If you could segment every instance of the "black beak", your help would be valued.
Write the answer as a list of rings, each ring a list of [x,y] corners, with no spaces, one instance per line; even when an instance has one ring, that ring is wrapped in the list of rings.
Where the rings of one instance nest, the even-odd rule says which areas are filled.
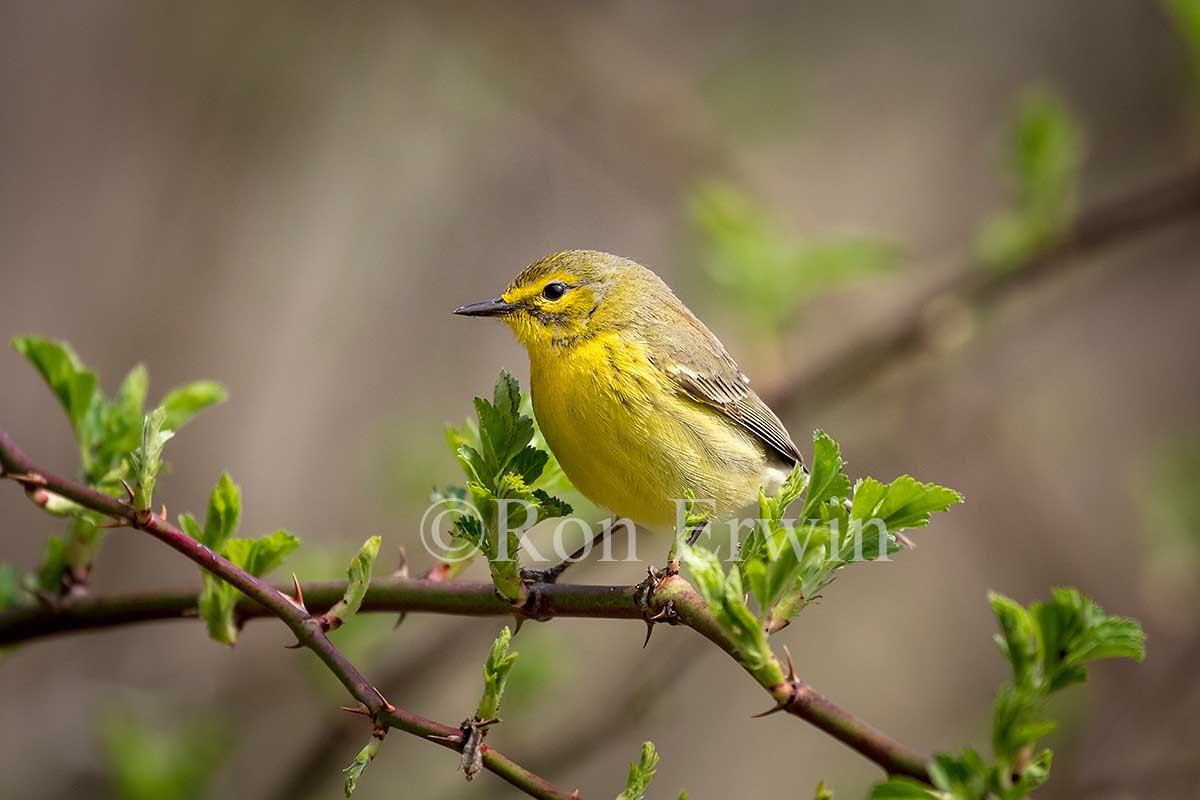
[[[453,313],[457,315],[470,316],[504,316],[514,311],[518,306],[506,302],[501,298],[468,304],[455,309]]]

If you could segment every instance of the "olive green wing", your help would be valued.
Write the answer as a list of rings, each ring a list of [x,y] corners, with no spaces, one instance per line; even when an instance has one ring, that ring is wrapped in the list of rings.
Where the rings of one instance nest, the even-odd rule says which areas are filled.
[[[659,350],[666,356],[652,359],[660,369],[676,383],[681,390],[694,399],[721,412],[792,463],[803,463],[802,456],[781,421],[749,386],[749,380],[716,337],[688,311],[673,321],[677,335],[667,335]]]

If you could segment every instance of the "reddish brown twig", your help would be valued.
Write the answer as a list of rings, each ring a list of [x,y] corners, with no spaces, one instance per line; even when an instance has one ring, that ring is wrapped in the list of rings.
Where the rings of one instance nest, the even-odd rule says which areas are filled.
[[[247,572],[192,538],[164,518],[153,514],[133,515],[127,503],[70,480],[37,470],[6,434],[0,432],[0,464],[5,474],[37,474],[43,478],[46,489],[115,520],[128,519],[131,526],[146,532],[236,588],[286,625],[301,644],[311,650],[339,680],[355,700],[364,707],[374,722],[402,730],[454,750],[460,749],[458,728],[444,725],[392,705],[329,640],[316,619],[285,593]],[[533,797],[563,800],[576,796],[557,787],[492,749],[486,747],[482,757],[483,766]]]

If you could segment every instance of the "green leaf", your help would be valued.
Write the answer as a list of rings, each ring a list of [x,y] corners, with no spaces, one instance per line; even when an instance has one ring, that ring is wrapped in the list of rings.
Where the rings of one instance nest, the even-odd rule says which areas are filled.
[[[1025,797],[1042,785],[1048,780],[1053,758],[1053,752],[1047,749],[1038,754],[1023,770],[1019,779],[1014,786],[1014,791],[1009,797]]]
[[[929,787],[912,779],[904,777],[893,777],[883,783],[874,786],[869,796],[870,800],[946,800],[946,796],[940,792],[935,791]]]
[[[816,787],[814,795],[814,800],[834,800],[834,793],[830,789],[826,787],[825,783],[822,779]]]
[[[976,244],[977,254],[984,264],[997,269],[1013,268],[1027,261],[1058,240],[1071,222],[1077,210],[1077,190],[1084,152],[1083,136],[1078,124],[1062,99],[1042,89],[1025,94],[1020,100],[1010,131],[1005,156],[1005,165],[1016,195],[1015,206],[996,215],[984,228]]]
[[[617,800],[644,800],[648,788],[655,775],[656,769],[660,759],[652,742],[648,741],[643,744],[640,759],[631,763],[624,791],[618,796]]]
[[[1191,59],[1194,78],[1200,82],[1200,0],[1163,0],[1163,4],[1176,30],[1184,40],[1188,48]]]
[[[174,389],[163,398],[161,404],[166,413],[164,427],[176,431],[182,428],[195,414],[208,407],[225,401],[229,394],[221,384],[211,381],[199,381]]]
[[[931,513],[947,511],[951,505],[963,502],[963,496],[954,490],[930,483],[922,483],[905,474],[886,485],[870,478],[859,481],[855,488],[851,516],[864,521],[879,519],[890,533],[906,529],[925,527],[930,521]]]
[[[344,786],[345,797],[350,799],[357,787],[357,783],[369,763],[377,756],[382,744],[382,739],[377,736],[373,735],[368,744],[360,750],[351,764],[342,771],[347,773]]]
[[[687,201],[690,222],[699,243],[702,265],[730,306],[755,310],[745,321],[771,334],[791,320],[800,304],[836,288],[888,271],[899,264],[899,249],[885,241],[856,234],[840,234],[811,239],[792,235],[736,188],[709,181],[691,192]]]
[[[535,489],[532,494],[539,513],[539,520],[570,516],[573,512],[572,505],[561,499],[550,495],[542,489]]]
[[[129,419],[140,419],[143,415],[143,410],[149,387],[149,377],[145,366],[139,363],[127,374],[118,391],[114,406],[121,417]]]
[[[494,641],[484,666],[484,689],[474,717],[477,723],[486,723],[498,719],[500,704],[511,670],[518,656],[515,652],[509,653],[511,630],[506,626],[502,630],[498,638]]]
[[[210,573],[204,572],[202,576],[202,590],[197,604],[199,617],[204,620],[210,637],[217,642],[231,646],[237,642],[238,626],[233,614],[240,595],[236,589]]]
[[[22,588],[22,574],[16,567],[10,564],[0,564],[0,611],[15,607],[22,604],[25,599],[25,594]]]
[[[211,493],[203,536],[200,541],[212,549],[219,550],[236,531],[239,523],[241,510],[241,492],[228,473],[224,471]]]
[[[268,536],[253,540],[243,539],[228,539],[223,549],[223,555],[237,566],[259,578],[279,565],[298,546],[300,541],[288,532],[281,530]],[[214,640],[232,646],[236,642],[238,627],[233,613],[242,594],[236,588],[208,572],[202,572],[203,589],[198,602],[199,614],[206,623],[210,635]]]
[[[537,449],[532,446],[526,446],[515,454],[509,463],[508,467],[509,471],[519,476],[525,485],[532,485],[541,475],[543,470],[549,459],[549,455],[546,451]]]
[[[850,495],[850,481],[843,471],[844,463],[840,456],[840,449],[834,440],[822,431],[816,431],[813,438],[814,448],[814,455],[805,499],[800,516],[801,520],[819,519],[818,508],[833,499],[842,500]]]
[[[989,592],[988,598],[1001,630],[994,638],[1003,655],[1009,660],[1016,684],[1031,685],[1036,677],[1033,673],[1037,655],[1037,644],[1032,619],[1024,607],[999,593]]]
[[[726,575],[716,555],[710,551],[698,545],[689,546],[684,542],[679,549],[681,557],[690,570],[693,584],[704,599],[714,617],[736,646],[736,659],[744,666],[766,687],[774,686],[784,680],[782,669],[769,648],[762,623],[746,606],[739,569],[733,569]]]
[[[97,375],[84,367],[75,353],[67,343],[30,336],[13,338],[12,343],[14,349],[28,360],[39,372],[66,412],[77,438],[81,444],[86,440],[85,420],[89,413],[100,400],[98,392],[99,384]]]
[[[972,798],[986,798],[993,780],[993,770],[975,750],[966,747],[960,755],[936,754],[929,766],[930,775],[936,787],[950,793],[956,799],[968,800]]]
[[[62,592],[65,584],[64,580],[67,570],[67,541],[61,536],[52,536],[47,540],[44,554],[37,573],[37,581],[39,588],[48,593],[57,594]]]
[[[284,530],[278,530],[268,536],[252,539],[231,539],[226,543],[225,554],[232,562],[256,577],[261,577],[281,565],[285,558],[299,546],[299,540],[292,534]]]
[[[338,628],[357,612],[361,605],[368,588],[372,571],[381,543],[381,536],[372,536],[363,544],[347,571],[348,584],[342,599],[326,612],[325,617],[330,623],[331,629]]]
[[[178,518],[180,528],[188,535],[192,538],[197,541],[203,542],[204,536],[203,530],[193,515],[189,513],[181,513]]]
[[[112,796],[125,800],[199,800],[209,795],[213,782],[228,758],[236,739],[224,726],[206,719],[185,721],[170,730],[145,724],[120,711],[104,720],[100,732],[105,758],[106,782],[111,786]]]
[[[153,495],[157,477],[162,467],[162,452],[166,441],[173,437],[174,432],[164,427],[167,413],[164,406],[145,416],[140,447],[129,456],[130,466],[134,479],[134,499],[133,503],[135,511],[144,512],[151,508]]]

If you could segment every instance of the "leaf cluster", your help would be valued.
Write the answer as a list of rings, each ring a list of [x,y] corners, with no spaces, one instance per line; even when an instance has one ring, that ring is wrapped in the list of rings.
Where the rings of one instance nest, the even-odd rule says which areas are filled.
[[[541,484],[550,480],[562,487],[565,480],[545,447],[536,442],[536,429],[532,417],[522,413],[523,400],[518,382],[507,371],[502,371],[495,385],[492,401],[477,396],[474,402],[478,423],[460,428],[447,426],[447,441],[468,480],[466,488],[450,487],[435,495],[435,500],[449,500],[456,511],[453,531],[464,545],[485,555],[488,559],[493,579],[501,595],[514,602],[520,599],[524,590],[519,569],[520,532],[538,520],[569,515],[573,510],[567,502],[549,493]]]
[[[869,477],[856,482],[852,488],[837,443],[819,430],[814,434],[811,472],[798,465],[773,498],[760,491],[758,525],[743,541],[738,566],[744,583],[754,597],[769,629],[777,629],[819,596],[841,569],[852,563],[887,557],[903,549],[897,533],[928,525],[931,515],[963,500],[959,492],[902,475],[887,485]],[[801,499],[798,519],[787,518],[788,508]]]
[[[624,790],[618,795],[617,800],[644,800],[649,786],[655,775],[660,758],[652,742],[648,741],[643,744],[639,760],[635,761],[630,764],[629,772]]]
[[[299,539],[283,529],[256,539],[233,538],[238,529],[241,513],[241,491],[226,472],[221,476],[210,495],[208,510],[203,528],[191,514],[185,513],[179,516],[180,527],[190,536],[256,577],[260,577],[281,565],[285,558],[299,546]],[[217,641],[231,646],[236,643],[239,626],[234,613],[242,594],[237,588],[202,569],[202,591],[198,602],[199,614],[206,624],[210,637]]]
[[[377,735],[373,735],[367,744],[358,752],[350,765],[343,770],[346,774],[344,785],[344,794],[346,798],[351,798],[357,787],[357,784],[368,765],[373,761],[380,751],[383,739]]]
[[[493,642],[484,666],[484,689],[474,717],[478,723],[487,723],[498,719],[500,704],[509,676],[518,656],[516,652],[509,652],[511,637],[511,630],[505,625],[497,639]]]
[[[783,682],[783,672],[767,641],[768,634],[783,627],[834,579],[836,572],[851,563],[888,556],[902,548],[896,533],[929,524],[931,515],[963,500],[959,493],[903,475],[887,485],[868,477],[851,486],[837,443],[819,430],[815,434],[811,472],[798,465],[773,498],[760,490],[758,523],[741,544],[737,566],[726,574],[715,554],[700,546],[682,547],[682,558],[689,567],[692,581],[720,625],[736,645],[739,660],[766,687]],[[800,500],[800,521],[786,517],[788,508]],[[750,608],[748,598],[754,598],[759,614]]]
[[[1054,722],[1045,718],[1043,707],[1047,698],[1058,690],[1087,681],[1086,663],[1105,658],[1144,659],[1144,635],[1136,620],[1108,615],[1095,603],[1071,587],[1055,589],[1049,602],[1035,602],[1027,608],[1002,595],[991,592],[989,599],[1001,630],[993,638],[1012,668],[1012,679],[998,690],[993,711],[993,762],[989,763],[976,751],[968,747],[959,754],[938,754],[930,765],[930,775],[937,792],[906,778],[894,778],[874,788],[871,800],[898,800],[912,798],[952,800],[1021,800],[1048,779],[1053,755],[1049,749],[1037,750],[1038,741],[1054,729]]]
[[[148,416],[144,410],[150,381],[145,366],[137,365],[125,376],[115,396],[107,397],[101,388],[98,375],[86,367],[68,343],[32,336],[14,337],[11,346],[37,370],[66,413],[79,449],[82,481],[91,487],[115,496],[124,494],[123,480],[132,480],[137,487],[136,509],[144,511],[149,505],[156,477],[162,468],[162,444],[200,411],[227,398],[226,389],[212,381],[200,381],[171,389]],[[63,592],[68,581],[84,579],[101,543],[100,517],[65,499],[52,495],[45,510],[70,517],[66,536],[50,538],[35,583],[46,592]]]

